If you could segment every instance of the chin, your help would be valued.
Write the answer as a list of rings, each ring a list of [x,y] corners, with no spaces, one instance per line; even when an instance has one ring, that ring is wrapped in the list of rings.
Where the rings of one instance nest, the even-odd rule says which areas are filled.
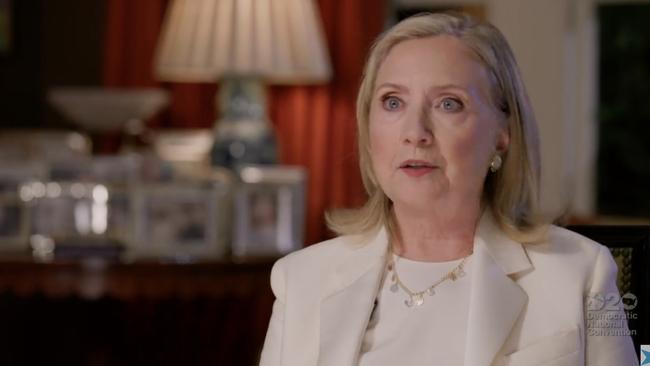
[[[405,197],[396,197],[396,199],[392,199],[393,204],[400,207],[403,210],[407,210],[413,212],[424,212],[431,211],[432,208],[436,206],[436,204],[441,202],[442,198],[441,196],[432,194],[429,192],[425,195],[417,195]]]

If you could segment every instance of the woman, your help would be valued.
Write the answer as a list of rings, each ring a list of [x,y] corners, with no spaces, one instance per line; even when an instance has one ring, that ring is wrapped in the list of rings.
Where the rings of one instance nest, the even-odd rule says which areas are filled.
[[[407,18],[379,38],[371,50],[359,92],[357,110],[361,172],[369,198],[362,209],[330,217],[330,226],[342,236],[291,254],[275,263],[270,280],[276,298],[260,365],[528,365],[638,365],[634,349],[625,324],[603,321],[596,325],[612,332],[593,332],[588,322],[600,308],[585,308],[587,295],[618,294],[615,282],[616,265],[606,248],[572,232],[540,222],[536,204],[540,168],[536,125],[514,57],[502,34],[492,26],[461,15],[431,14]]]

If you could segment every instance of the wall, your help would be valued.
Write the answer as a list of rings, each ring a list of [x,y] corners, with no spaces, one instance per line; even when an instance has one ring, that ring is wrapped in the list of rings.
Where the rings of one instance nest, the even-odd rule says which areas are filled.
[[[544,212],[551,217],[570,212],[574,215],[587,216],[594,214],[595,198],[595,163],[597,124],[595,118],[596,63],[594,19],[591,15],[594,6],[591,1],[575,0],[521,1],[517,0],[488,0],[488,17],[507,37],[517,58],[539,123],[542,142],[542,201]]]
[[[45,98],[46,89],[58,85],[100,85],[101,78],[105,10],[105,0],[13,0],[14,48],[8,57],[0,59],[0,128],[61,127],[66,123],[46,105]]]

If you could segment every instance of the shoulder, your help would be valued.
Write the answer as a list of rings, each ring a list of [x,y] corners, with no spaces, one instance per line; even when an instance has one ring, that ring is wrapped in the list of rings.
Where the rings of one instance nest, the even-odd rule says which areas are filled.
[[[356,248],[363,245],[368,241],[368,237],[363,235],[349,235],[338,237],[318,243],[309,246],[289,254],[277,260],[273,267],[271,277],[271,285],[274,292],[278,298],[284,298],[287,285],[293,288],[298,287],[303,287],[302,284],[311,284],[312,287],[319,287],[312,285],[321,283],[339,261]]]
[[[524,245],[529,255],[559,256],[573,260],[577,260],[580,262],[589,262],[594,260],[605,247],[602,245],[588,238],[577,233],[561,227],[550,225],[544,240],[534,243]]]
[[[356,247],[364,243],[364,236],[349,235],[338,237],[318,243],[309,246],[291,253],[277,261],[277,265],[294,270],[305,270],[312,271],[317,268],[328,267],[339,258],[352,251]]]
[[[570,253],[576,251],[581,253],[584,255],[596,255],[604,246],[582,235],[559,226],[553,225],[549,225],[546,237],[547,238],[538,244],[532,244],[528,247],[533,248],[537,247],[541,250],[563,251]]]
[[[535,269],[552,271],[557,274],[573,277],[578,276],[583,277],[587,283],[592,283],[595,272],[610,277],[616,275],[616,265],[608,248],[601,244],[577,233],[557,226],[551,225],[548,230],[546,239],[539,243],[525,245],[526,251]]]

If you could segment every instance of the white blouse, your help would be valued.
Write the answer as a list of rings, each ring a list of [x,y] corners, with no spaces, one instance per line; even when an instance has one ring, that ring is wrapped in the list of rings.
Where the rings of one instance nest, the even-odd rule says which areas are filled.
[[[454,280],[447,280],[436,286],[434,295],[425,295],[422,305],[409,307],[404,303],[410,297],[402,288],[398,288],[392,278],[394,272],[387,270],[377,298],[377,302],[366,331],[360,351],[359,366],[406,365],[462,365],[464,359],[466,332],[470,295],[472,256],[470,255],[464,264],[465,275]],[[460,263],[461,259],[444,262],[418,262],[394,255],[395,267],[402,283],[413,292],[423,291],[448,273]]]

